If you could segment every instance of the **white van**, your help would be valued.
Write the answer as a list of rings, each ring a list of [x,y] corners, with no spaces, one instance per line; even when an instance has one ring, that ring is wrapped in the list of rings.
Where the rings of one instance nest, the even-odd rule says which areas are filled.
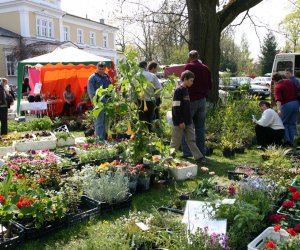
[[[273,65],[272,72],[273,73],[277,72],[283,74],[285,73],[285,69],[289,68],[293,70],[293,74],[295,74],[296,71],[300,71],[300,53],[281,53],[276,55],[274,61]]]

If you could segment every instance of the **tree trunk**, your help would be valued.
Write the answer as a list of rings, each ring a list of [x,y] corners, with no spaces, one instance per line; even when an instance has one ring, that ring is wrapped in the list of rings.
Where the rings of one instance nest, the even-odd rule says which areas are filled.
[[[217,12],[217,7],[219,3],[219,0],[186,0],[188,13],[189,25],[189,48],[190,50],[194,49],[198,51],[201,59],[203,63],[207,64],[212,74],[213,86],[209,94],[209,100],[215,103],[218,99],[219,79],[220,46],[220,39],[222,30],[228,26],[239,14],[253,7],[264,0],[231,0],[225,5],[221,11]]]
[[[218,90],[220,53],[220,40],[221,34],[219,21],[218,16],[216,12],[216,8],[217,0],[187,0],[188,15],[189,21],[189,50],[197,50],[199,53],[201,61],[208,66],[211,72],[213,84],[212,85],[212,89],[209,94],[208,101],[216,102],[218,99]]]

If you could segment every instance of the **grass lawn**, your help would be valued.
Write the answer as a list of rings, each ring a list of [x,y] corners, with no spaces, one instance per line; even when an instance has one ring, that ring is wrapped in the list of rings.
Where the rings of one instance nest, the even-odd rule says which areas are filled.
[[[103,221],[112,221],[124,215],[127,215],[131,211],[150,211],[151,209],[170,204],[177,199],[180,194],[185,191],[192,191],[197,185],[197,180],[198,179],[207,178],[210,176],[207,172],[203,172],[199,169],[197,179],[183,181],[175,183],[169,186],[165,186],[161,189],[155,189],[152,187],[148,192],[137,194],[133,196],[133,202],[130,209],[125,209],[110,213],[101,215],[97,220],[91,221],[83,225],[77,225],[54,233],[49,236],[37,240],[27,241],[21,245],[20,245],[18,249],[66,249],[97,249],[90,245],[89,239],[93,239],[97,237],[97,233],[101,228]],[[214,171],[217,175],[227,177],[227,170],[233,170],[236,165],[245,165],[258,166],[260,159],[260,152],[257,150],[253,150],[246,150],[244,154],[236,154],[234,158],[224,158],[221,151],[216,150],[213,155],[208,157],[208,163],[209,171]]]

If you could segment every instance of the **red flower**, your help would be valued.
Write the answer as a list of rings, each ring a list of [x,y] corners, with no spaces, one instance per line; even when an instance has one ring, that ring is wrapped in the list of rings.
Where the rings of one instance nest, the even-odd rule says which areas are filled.
[[[294,226],[294,231],[298,233],[300,232],[300,224],[298,224]]]
[[[18,203],[17,201],[16,205],[20,210],[22,207],[29,206],[33,203],[33,201],[24,197],[20,197]]]
[[[1,195],[0,198],[0,203],[4,204],[6,200],[5,198],[6,197]]]
[[[296,236],[296,233],[293,228],[289,228],[285,230],[292,236]]]
[[[295,203],[294,202],[289,200],[290,201],[285,201],[282,205],[283,207],[287,209],[291,208],[295,206]]]
[[[45,178],[39,178],[38,181],[38,183],[43,183],[45,180]]]
[[[297,200],[300,196],[300,192],[297,191],[293,193],[292,196],[293,200]]]
[[[269,220],[274,223],[279,223],[282,219],[287,217],[287,215],[279,214],[273,214],[269,216]]]
[[[276,224],[278,225],[274,225],[274,227],[273,227],[275,232],[280,231],[280,227],[281,229],[280,225]]]
[[[266,249],[275,248],[276,247],[276,243],[271,240],[269,240],[265,246]]]
[[[21,203],[20,201],[16,203],[16,205],[20,210],[23,206],[22,201]]]
[[[18,174],[17,177],[17,179],[22,179],[23,178],[23,174]]]
[[[234,195],[235,193],[235,188],[233,184],[231,184],[228,190],[229,192],[229,194]]]
[[[289,189],[289,191],[294,193],[295,192],[299,190],[295,187],[293,186],[292,186],[290,186]]]

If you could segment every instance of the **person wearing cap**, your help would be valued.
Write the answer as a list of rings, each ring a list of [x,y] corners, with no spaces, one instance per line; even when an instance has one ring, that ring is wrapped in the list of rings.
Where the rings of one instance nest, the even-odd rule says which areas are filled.
[[[97,68],[95,72],[89,77],[88,82],[87,88],[89,97],[92,103],[92,101],[96,93],[97,89],[101,87],[105,89],[106,88],[111,84],[111,82],[108,76],[105,72],[106,68],[106,66],[105,62],[100,62],[97,64]],[[105,132],[105,110],[102,110],[97,117],[94,122],[95,128],[95,134],[97,138],[98,141],[102,141],[105,140],[106,133]]]

